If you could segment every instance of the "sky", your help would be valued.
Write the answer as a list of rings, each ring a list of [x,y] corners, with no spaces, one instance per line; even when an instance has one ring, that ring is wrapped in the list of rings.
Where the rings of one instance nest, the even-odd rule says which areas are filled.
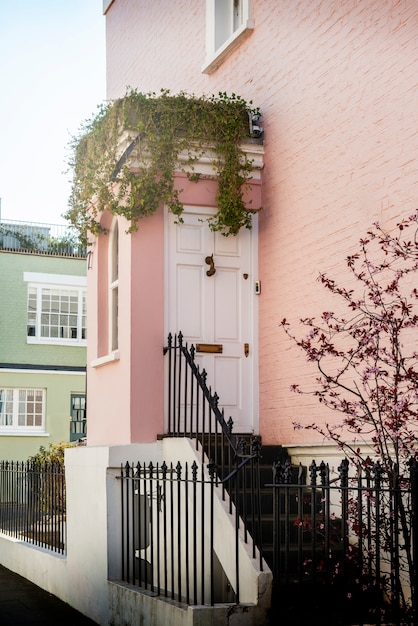
[[[78,133],[83,121],[92,117],[97,111],[97,106],[105,100],[105,18],[102,13],[102,0],[0,0],[0,191],[2,219],[61,224],[67,223],[61,215],[67,210],[70,191],[70,174],[66,173],[70,139]]]

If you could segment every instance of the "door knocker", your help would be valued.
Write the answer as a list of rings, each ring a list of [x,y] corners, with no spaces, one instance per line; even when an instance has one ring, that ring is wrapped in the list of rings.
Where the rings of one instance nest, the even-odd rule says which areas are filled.
[[[213,252],[212,255],[205,258],[205,263],[209,265],[209,269],[206,273],[207,276],[209,277],[215,274],[216,270],[214,265]]]

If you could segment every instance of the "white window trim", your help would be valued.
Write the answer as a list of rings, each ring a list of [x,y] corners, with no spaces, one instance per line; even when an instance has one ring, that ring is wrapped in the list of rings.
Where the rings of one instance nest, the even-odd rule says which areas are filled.
[[[119,290],[119,227],[117,219],[114,218],[109,234],[108,261],[108,278],[109,282],[108,289],[108,346],[109,354],[113,354],[118,351],[119,346],[118,327]]]
[[[72,288],[78,292],[78,319],[82,320],[82,300],[83,294],[86,296],[87,278],[82,276],[28,272],[24,272],[24,280],[28,285],[37,289],[38,291],[37,297],[40,298],[42,288],[46,287],[52,287],[57,289]],[[80,347],[85,347],[87,344],[87,340],[80,337],[79,339],[40,337],[40,316],[38,316],[37,323],[36,336],[26,336],[26,340],[28,344],[45,345],[54,345]]]
[[[46,403],[46,390],[41,388],[21,387],[6,387],[13,390],[13,425],[10,426],[0,425],[0,436],[8,435],[9,436],[49,436],[45,431]],[[25,390],[33,389],[35,391],[42,391],[43,396],[42,407],[42,426],[17,426],[18,416],[19,391],[24,389]]]
[[[83,287],[87,287],[87,278],[82,276],[69,275],[55,274],[44,273],[28,272],[24,272],[24,281],[36,283],[51,284],[55,286],[66,286]]]
[[[27,429],[22,428],[19,430],[9,430],[5,431],[1,430],[1,428],[8,428],[6,427],[1,427],[0,429],[0,436],[3,437],[11,436],[16,437],[16,436],[23,437],[50,437],[50,433],[43,431],[30,431]]]
[[[118,361],[120,359],[120,355],[119,350],[115,350],[109,354],[99,358],[95,359],[90,362],[90,366],[93,368],[99,367],[106,364],[110,362]]]
[[[243,4],[242,8],[243,14],[243,20],[241,26],[233,32],[231,36],[217,49],[215,49],[215,29],[216,25],[215,14],[215,0],[206,0],[206,45],[207,55],[205,63],[202,69],[202,73],[210,74],[217,69],[228,56],[239,46],[242,41],[250,35],[254,28],[254,22],[252,14],[252,0],[242,0]]]

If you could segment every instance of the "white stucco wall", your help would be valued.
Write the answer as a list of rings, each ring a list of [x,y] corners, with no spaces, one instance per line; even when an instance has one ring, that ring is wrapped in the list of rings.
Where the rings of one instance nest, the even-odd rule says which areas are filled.
[[[66,450],[67,520],[67,554],[64,556],[0,535],[0,563],[66,602],[102,626],[117,624],[126,625],[121,607],[127,601],[126,611],[135,613],[143,605],[148,620],[154,611],[164,614],[168,612],[175,621],[166,623],[202,624],[223,623],[210,621],[215,617],[206,610],[204,620],[202,612],[198,614],[190,608],[171,612],[162,599],[152,602],[139,599],[141,595],[136,588],[133,596],[129,586],[109,583],[121,579],[121,549],[120,496],[118,476],[122,465],[128,462],[155,463],[185,461],[194,461],[196,454],[190,442],[184,439],[174,440],[167,439],[156,443],[108,447],[80,447]],[[264,572],[258,571],[258,560],[252,558],[250,546],[240,541],[241,598],[243,602],[253,605],[254,616],[260,615],[269,604],[270,594],[271,574],[268,569]],[[221,498],[217,496],[215,500],[215,521],[218,538],[215,542],[215,550],[225,570],[235,561],[226,548],[234,545],[234,525]],[[228,615],[228,610],[224,608],[220,615]],[[232,570],[226,574],[233,580]]]
[[[75,448],[66,450],[67,520],[67,556],[58,555],[37,547],[0,535],[0,561],[2,565],[31,581],[69,604],[101,625],[105,626],[109,624],[108,576],[117,577],[119,525],[119,500],[116,496],[117,482],[114,477],[119,472],[120,464],[129,459],[144,458],[148,460],[158,458],[159,444],[152,444],[141,451],[138,446]],[[112,565],[108,574],[109,561]]]

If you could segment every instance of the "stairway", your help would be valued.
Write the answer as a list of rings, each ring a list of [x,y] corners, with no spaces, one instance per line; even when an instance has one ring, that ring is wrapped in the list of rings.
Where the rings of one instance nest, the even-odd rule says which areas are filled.
[[[244,521],[249,534],[261,550],[265,561],[274,574],[287,584],[323,580],[325,573],[321,563],[326,561],[324,537],[320,527],[320,517],[323,508],[321,487],[313,488],[309,486],[308,467],[291,465],[291,458],[286,449],[279,445],[261,445],[258,463],[259,489],[251,489],[251,475],[252,467],[249,463],[241,472],[240,483],[237,489],[235,482],[226,481],[225,486],[226,490],[231,496],[234,503],[238,502],[239,514]],[[221,460],[229,459],[231,453],[229,442],[210,435],[205,435],[198,438],[205,448],[206,457],[217,466],[219,479],[224,479],[236,467],[235,460],[228,466],[222,467]],[[282,468],[286,465],[290,474],[287,480],[289,487],[272,487],[274,481],[273,466],[279,462]],[[236,445],[244,457],[251,455],[251,445],[254,435],[241,435],[236,436]],[[339,520],[335,520],[331,539],[335,553],[335,544],[339,542]],[[274,493],[276,493],[276,503],[279,523],[276,532],[274,526]],[[275,531],[278,550],[274,561],[274,535]],[[260,520],[257,514],[258,506],[260,511]],[[281,478],[277,482],[282,483],[285,481]]]
[[[273,569],[273,535],[274,531],[273,508],[273,465],[279,461],[282,465],[287,461],[290,465],[291,483],[297,485],[306,482],[307,469],[301,466],[295,466],[290,464],[290,457],[286,449],[279,445],[266,445],[261,447],[261,455],[259,459],[259,481],[260,489],[255,500],[251,491],[245,490],[241,484],[239,488],[239,499],[238,504],[241,517],[245,519],[248,531],[262,550],[263,556],[270,569]],[[205,448],[207,456],[218,465],[221,458],[227,458],[226,448],[229,444],[224,442],[224,451],[220,442],[209,441],[206,437]],[[292,501],[288,519],[282,520],[282,524],[289,524],[289,538],[291,543],[297,544],[297,529],[294,524],[298,514],[297,502]],[[249,454],[251,449],[251,441],[255,439],[253,435],[238,435],[237,440],[237,446]],[[260,509],[260,525],[253,509],[259,503]],[[228,470],[224,470],[219,476],[224,477],[228,474]],[[296,554],[296,548],[291,546],[290,551]],[[247,488],[250,483],[251,477],[247,477]],[[237,497],[236,493],[232,493],[233,500]],[[293,569],[298,566],[294,562]]]

